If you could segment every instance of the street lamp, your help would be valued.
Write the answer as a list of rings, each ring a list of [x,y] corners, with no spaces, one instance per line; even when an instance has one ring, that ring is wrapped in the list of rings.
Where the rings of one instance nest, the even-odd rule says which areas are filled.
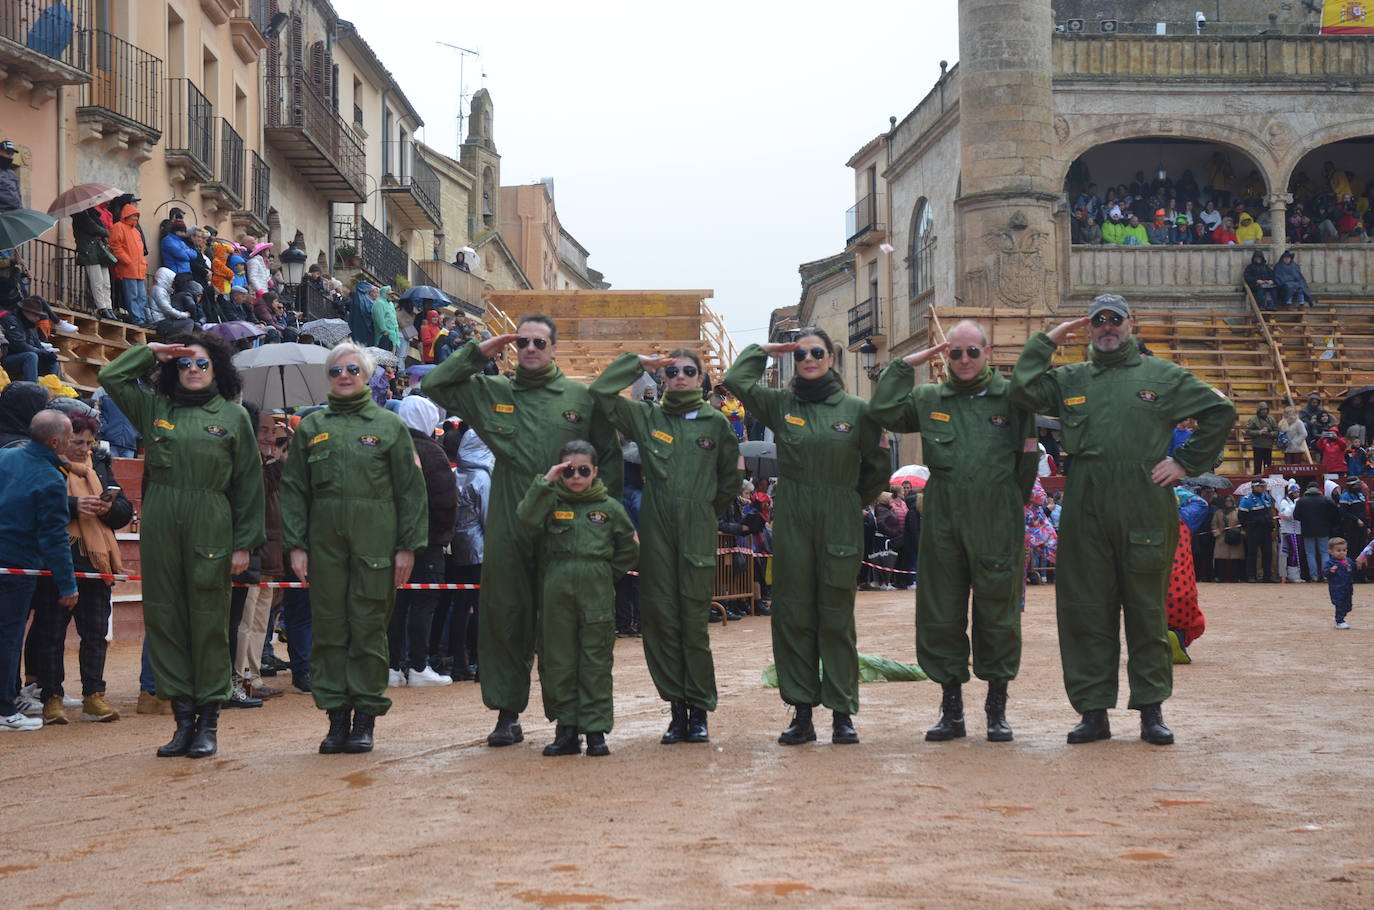
[[[304,279],[308,254],[299,246],[297,241],[293,240],[286,250],[282,252],[278,258],[283,270],[283,277],[285,284],[293,289],[291,298],[294,309],[304,310],[299,299],[299,287]]]
[[[860,355],[862,368],[871,380],[876,381],[881,370],[876,363],[878,349],[870,339],[866,339],[857,351]]]

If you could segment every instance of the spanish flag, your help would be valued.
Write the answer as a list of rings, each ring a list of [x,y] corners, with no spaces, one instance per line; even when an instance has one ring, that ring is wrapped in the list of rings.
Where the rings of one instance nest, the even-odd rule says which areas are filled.
[[[1331,35],[1374,35],[1374,17],[1371,13],[1371,0],[1325,0],[1322,11],[1322,34]]]

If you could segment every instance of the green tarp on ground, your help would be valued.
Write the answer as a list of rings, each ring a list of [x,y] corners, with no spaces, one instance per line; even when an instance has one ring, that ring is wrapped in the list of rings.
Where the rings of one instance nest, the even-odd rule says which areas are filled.
[[[923,681],[929,679],[919,666],[900,662],[895,660],[860,653],[858,657],[859,661],[859,678],[861,683],[869,682],[904,681]],[[762,682],[766,687],[778,688],[776,665],[771,664],[762,672]],[[823,665],[821,671],[823,675]]]

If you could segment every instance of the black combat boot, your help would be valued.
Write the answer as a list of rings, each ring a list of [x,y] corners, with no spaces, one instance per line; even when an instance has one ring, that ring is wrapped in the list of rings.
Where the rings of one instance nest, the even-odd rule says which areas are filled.
[[[778,743],[785,745],[797,745],[815,741],[817,737],[812,721],[812,707],[808,705],[798,705],[793,707],[795,712],[792,722],[779,736]]]
[[[1069,731],[1067,738],[1068,744],[1079,744],[1110,739],[1111,735],[1107,709],[1093,709],[1084,712],[1080,723]]]
[[[354,710],[351,730],[348,734],[343,746],[345,753],[366,753],[372,751],[374,744],[374,735],[375,717],[364,713],[359,710]]]
[[[487,737],[487,744],[492,747],[502,747],[512,745],[523,741],[523,732],[519,720],[518,713],[503,710],[498,713],[498,718],[495,728]]]
[[[685,702],[670,702],[671,712],[671,718],[669,726],[661,738],[660,743],[666,745],[676,744],[684,741],[687,735],[688,715],[688,710]]]
[[[850,715],[836,711],[832,713],[832,744],[858,744],[860,740],[852,722]]]
[[[585,732],[586,742],[586,755],[591,756],[599,757],[609,755],[611,751],[605,742],[605,732]]]
[[[186,753],[188,758],[200,758],[212,756],[217,752],[217,725],[220,707],[217,702],[196,707],[197,717],[193,739]]]
[[[1139,709],[1141,725],[1141,739],[1153,745],[1170,745],[1174,743],[1174,736],[1169,728],[1163,722],[1161,704],[1144,705]]]
[[[329,730],[326,736],[321,742],[319,748],[319,754],[338,754],[345,751],[345,743],[349,733],[351,718],[351,710],[347,708],[327,710],[329,721]]]
[[[709,743],[707,711],[702,708],[685,706],[687,711],[687,719],[686,742],[691,743]]]
[[[961,687],[961,682],[944,683],[941,707],[941,716],[938,722],[925,733],[926,741],[946,741],[966,736]]]
[[[156,753],[158,757],[178,757],[186,755],[194,734],[196,719],[194,703],[190,697],[177,696],[170,699],[172,712],[176,722],[176,728],[172,738],[167,744],[157,749]]]
[[[555,740],[543,748],[543,756],[577,755],[581,753],[581,742],[577,727],[557,724],[555,730]]]
[[[1008,683],[1004,681],[989,681],[985,707],[987,718],[987,740],[991,742],[1005,742],[1013,740],[1013,732],[1006,720],[1005,714],[1008,695]]]

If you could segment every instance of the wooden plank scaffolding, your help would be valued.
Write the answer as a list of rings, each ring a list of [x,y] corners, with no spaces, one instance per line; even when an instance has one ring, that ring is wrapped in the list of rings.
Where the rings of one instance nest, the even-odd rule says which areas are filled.
[[[681,347],[699,353],[710,376],[718,381],[737,354],[722,320],[707,302],[713,295],[712,290],[580,290],[553,291],[540,290],[488,291],[486,324],[493,333],[513,332],[515,322],[522,314],[544,313],[558,324],[559,365],[569,377],[583,382],[593,379],[621,353],[666,354]]]

